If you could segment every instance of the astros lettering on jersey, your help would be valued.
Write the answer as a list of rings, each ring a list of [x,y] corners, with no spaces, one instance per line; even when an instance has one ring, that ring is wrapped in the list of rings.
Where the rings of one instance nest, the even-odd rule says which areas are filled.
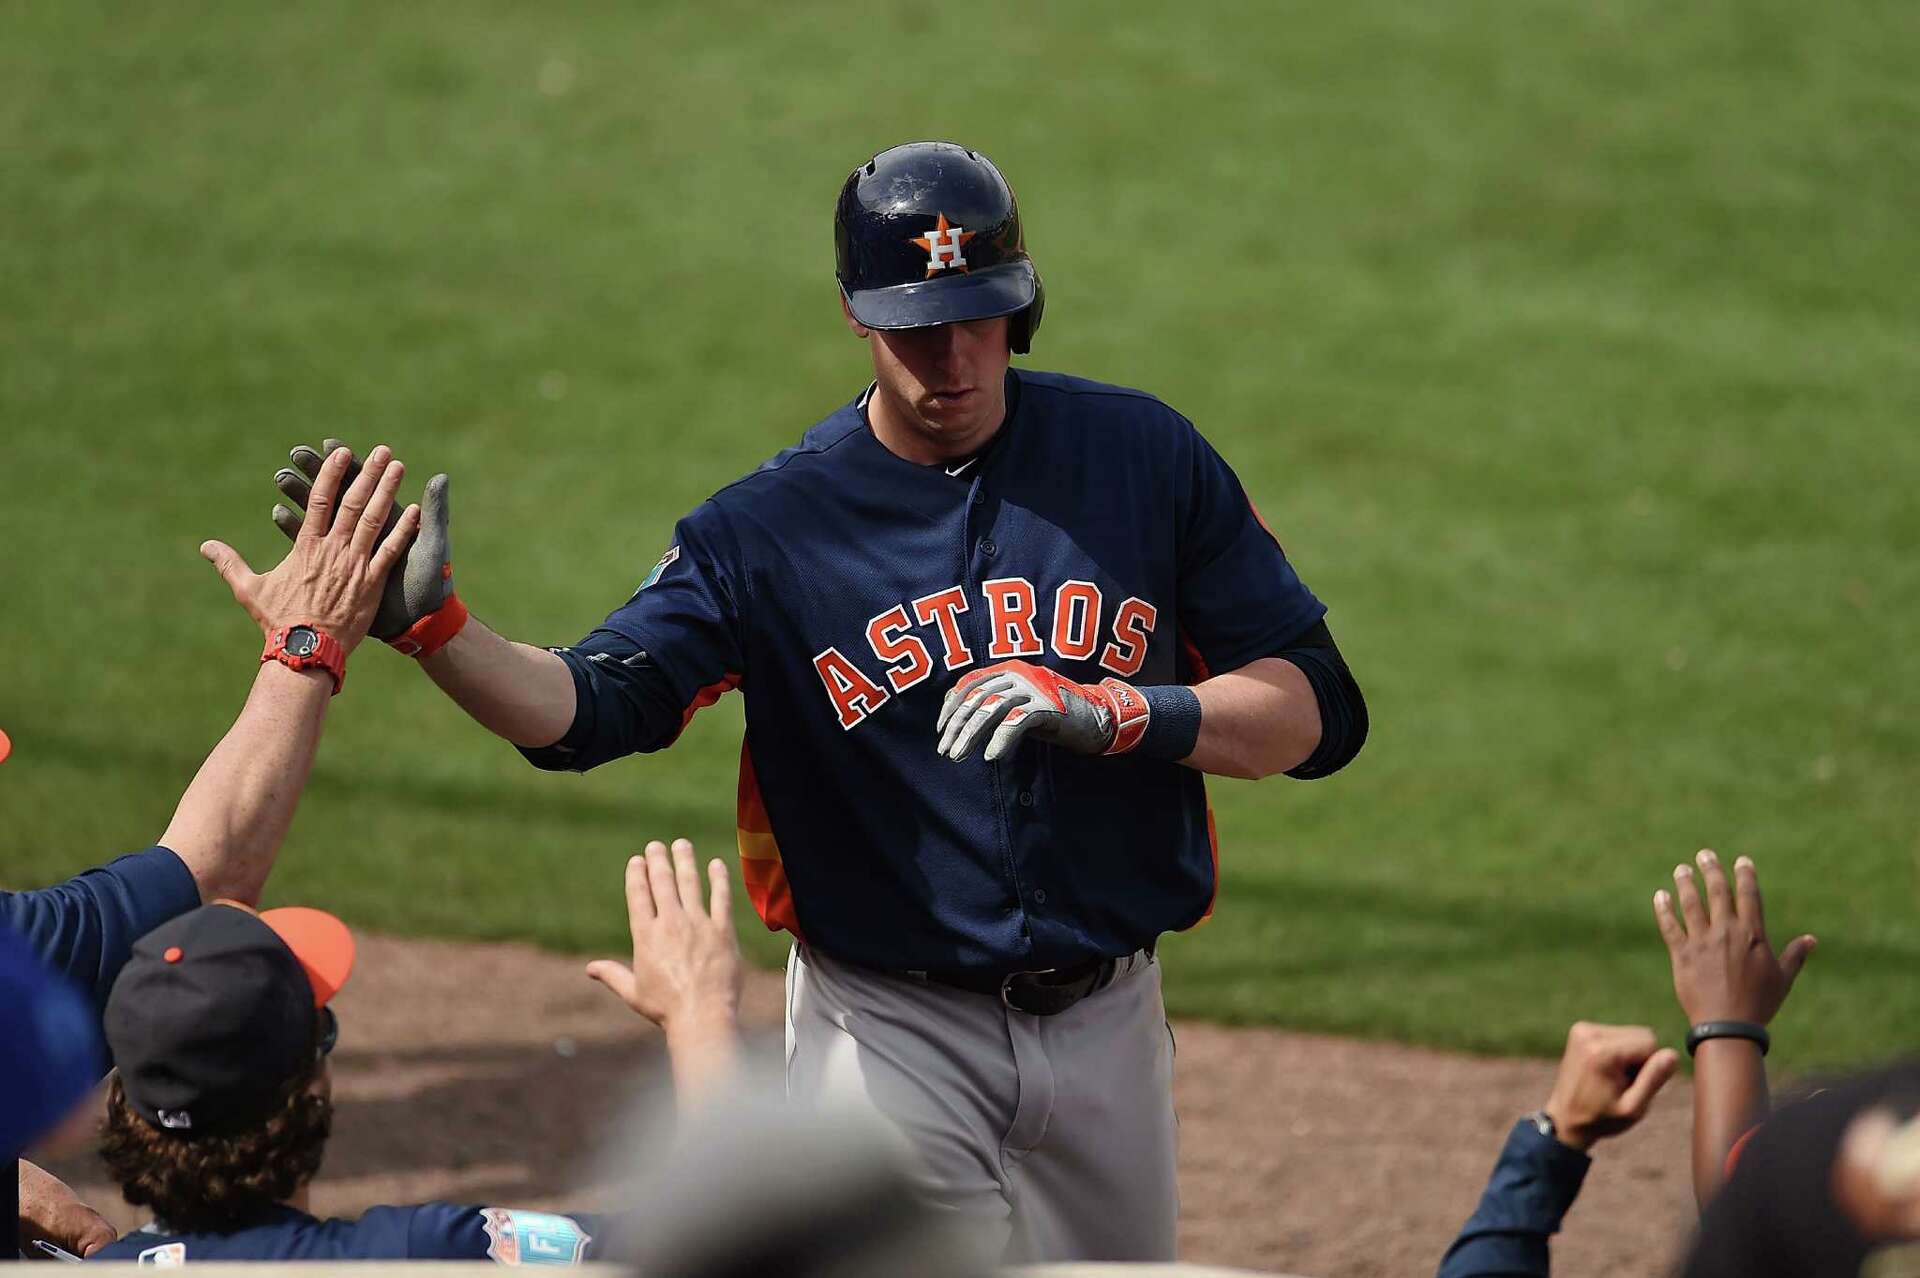
[[[885,969],[1040,968],[1131,952],[1143,937],[1195,924],[1211,907],[1217,871],[1203,777],[1175,763],[1135,756],[1086,757],[1029,743],[1001,762],[939,760],[933,728],[943,694],[971,666],[1021,657],[1087,683],[1111,675],[1147,685],[1194,682],[1280,652],[1324,616],[1223,460],[1187,420],[1150,395],[1059,374],[1009,372],[1007,423],[973,465],[921,466],[890,453],[867,428],[863,395],[828,416],[800,441],[689,513],[643,587],[565,656],[575,677],[579,712],[561,743],[525,753],[540,766],[578,769],[669,744],[696,711],[737,686],[747,698],[738,790],[739,845],[748,893],[764,921],[847,960]]]

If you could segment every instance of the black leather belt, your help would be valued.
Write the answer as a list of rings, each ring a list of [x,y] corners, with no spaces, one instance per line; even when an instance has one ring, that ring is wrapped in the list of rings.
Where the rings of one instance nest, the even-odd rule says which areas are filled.
[[[907,977],[973,993],[995,996],[1009,1009],[1037,1016],[1052,1016],[1063,1012],[1112,983],[1125,958],[1096,960],[1061,968],[1003,972],[962,969],[943,971],[906,971]]]

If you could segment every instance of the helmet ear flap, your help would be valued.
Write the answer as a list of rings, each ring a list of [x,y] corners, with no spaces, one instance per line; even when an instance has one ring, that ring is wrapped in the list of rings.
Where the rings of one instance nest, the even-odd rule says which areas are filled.
[[[1044,286],[1036,271],[1034,300],[1028,307],[1011,317],[1009,328],[1009,349],[1014,354],[1025,355],[1029,353],[1032,339],[1040,324],[1044,308]]]

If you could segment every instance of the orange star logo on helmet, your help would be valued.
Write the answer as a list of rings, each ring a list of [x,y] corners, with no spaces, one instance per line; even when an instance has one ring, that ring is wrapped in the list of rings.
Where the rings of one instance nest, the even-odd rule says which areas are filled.
[[[961,248],[976,235],[959,226],[950,224],[942,211],[937,216],[937,226],[933,232],[907,239],[930,254],[926,277],[930,278],[944,270],[953,269],[965,273],[969,268]]]

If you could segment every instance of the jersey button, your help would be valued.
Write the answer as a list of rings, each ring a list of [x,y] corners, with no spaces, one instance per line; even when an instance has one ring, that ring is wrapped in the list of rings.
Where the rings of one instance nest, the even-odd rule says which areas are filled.
[[[997,547],[994,541],[988,538],[983,538],[979,544],[980,552],[987,557],[993,557],[997,552]]]
[[[972,495],[971,501],[975,506],[983,504],[986,500],[986,495],[984,490],[976,488]]]
[[[1017,799],[1020,806],[1031,808],[1036,802],[1035,795],[1030,790],[1023,790],[1018,793]]]
[[[1032,898],[1035,903],[1043,906],[1047,900],[1047,892],[1043,889],[1035,889],[1032,894]]]

